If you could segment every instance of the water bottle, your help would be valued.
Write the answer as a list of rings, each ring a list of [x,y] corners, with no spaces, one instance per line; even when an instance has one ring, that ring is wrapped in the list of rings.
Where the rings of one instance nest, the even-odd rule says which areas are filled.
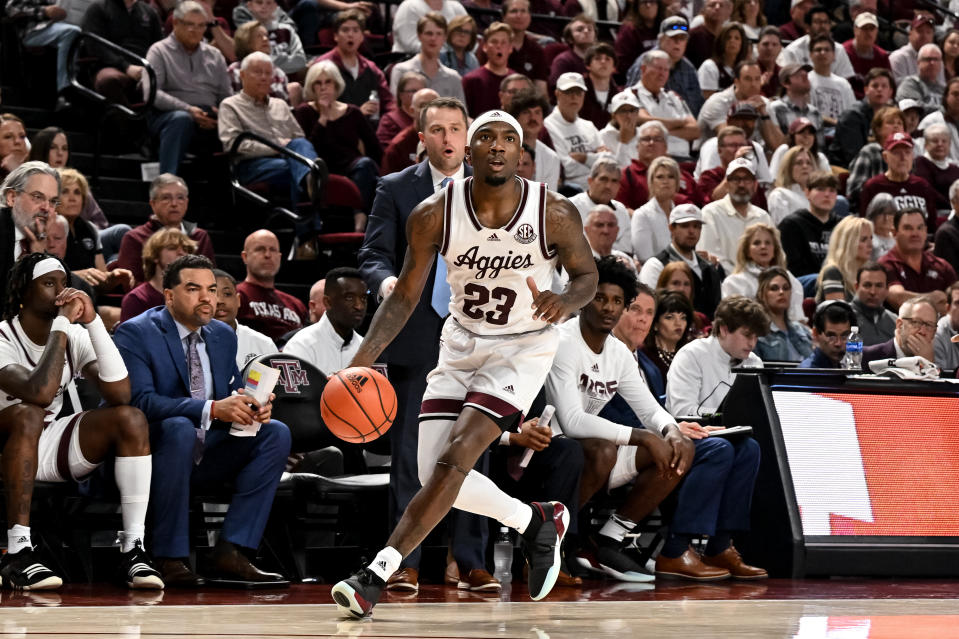
[[[377,103],[377,111],[369,117],[372,122],[377,122],[380,118],[379,106],[380,102],[378,92],[374,89],[369,96],[368,101]]]
[[[494,544],[494,577],[499,580],[503,585],[511,582],[511,569],[513,558],[513,544],[507,527],[501,527]]]
[[[842,361],[842,367],[846,369],[855,370],[862,370],[862,360],[863,342],[861,337],[858,332],[858,326],[851,326],[851,331],[846,343],[846,353]]]

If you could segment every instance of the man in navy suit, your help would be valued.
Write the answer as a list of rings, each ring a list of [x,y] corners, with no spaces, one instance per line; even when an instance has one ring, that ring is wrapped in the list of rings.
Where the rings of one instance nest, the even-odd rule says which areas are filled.
[[[417,205],[445,185],[447,179],[461,179],[473,174],[471,168],[464,163],[466,145],[467,119],[465,106],[456,98],[439,98],[427,103],[420,112],[419,137],[427,150],[427,160],[380,179],[359,258],[360,268],[365,280],[381,300],[391,293],[407,251],[406,225],[410,214]],[[444,263],[442,276],[437,277],[435,263],[420,299],[406,325],[384,353],[389,379],[398,396],[398,413],[390,431],[392,450],[390,489],[391,520],[395,524],[420,486],[417,468],[418,419],[422,398],[426,388],[426,376],[438,363],[440,330],[448,313],[449,293]],[[488,525],[481,517],[454,511],[453,553],[465,573],[485,567],[485,550]],[[418,548],[405,559],[402,569],[392,576],[388,589],[417,591],[420,552]],[[460,580],[470,588],[487,589],[496,587],[476,572],[477,583]]]
[[[158,567],[167,586],[196,587],[205,583],[185,563],[189,552],[188,525],[190,485],[220,486],[232,481],[234,495],[210,563],[210,576],[224,581],[264,584],[283,582],[281,575],[259,571],[240,550],[258,548],[292,442],[287,425],[271,419],[271,403],[260,406],[245,394],[236,364],[237,336],[229,326],[212,318],[217,300],[213,264],[205,256],[187,255],[174,260],[163,277],[165,303],[123,323],[114,337],[130,375],[133,405],[144,412],[150,425],[150,443],[153,454],[153,473],[150,501],[153,513],[152,544]],[[252,430],[254,422],[262,424],[253,436],[233,436],[229,423],[238,423]]]

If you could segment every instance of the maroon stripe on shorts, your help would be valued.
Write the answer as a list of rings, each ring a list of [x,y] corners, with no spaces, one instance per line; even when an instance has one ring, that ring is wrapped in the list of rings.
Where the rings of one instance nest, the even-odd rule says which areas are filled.
[[[469,392],[464,400],[464,404],[470,404],[477,408],[498,418],[522,412],[520,409],[498,398],[488,394],[480,392]]]
[[[74,479],[70,471],[69,462],[69,448],[72,434],[85,412],[81,412],[73,416],[61,436],[58,446],[56,463],[58,472],[63,480],[68,481]]]
[[[452,415],[454,419],[461,412],[463,404],[463,400],[453,399],[434,399],[424,400],[421,405],[420,418],[431,416],[444,415]]]

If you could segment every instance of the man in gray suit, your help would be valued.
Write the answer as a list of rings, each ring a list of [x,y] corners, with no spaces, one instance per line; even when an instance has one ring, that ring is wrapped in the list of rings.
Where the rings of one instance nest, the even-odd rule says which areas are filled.
[[[427,160],[380,179],[359,258],[361,273],[380,301],[391,293],[407,251],[406,222],[414,208],[452,179],[462,179],[472,174],[471,168],[464,163],[466,145],[467,115],[463,103],[455,98],[439,98],[430,102],[420,111],[419,136],[427,151]],[[437,261],[442,272],[438,276],[434,265],[420,300],[406,325],[384,353],[389,379],[397,394],[398,412],[390,431],[392,450],[390,489],[391,520],[395,524],[420,486],[417,469],[418,416],[428,374],[436,365],[439,353],[439,340],[450,297],[444,263]],[[477,516],[455,511],[453,518],[453,552],[461,571],[460,587],[475,590],[499,590],[499,585],[485,569],[487,523]],[[389,580],[388,589],[418,591],[418,570],[421,552],[417,549],[406,558],[401,569]]]

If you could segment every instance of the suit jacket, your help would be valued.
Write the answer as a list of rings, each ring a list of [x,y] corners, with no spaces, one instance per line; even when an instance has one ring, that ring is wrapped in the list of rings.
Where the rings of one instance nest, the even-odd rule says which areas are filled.
[[[170,417],[181,416],[189,418],[199,425],[205,401],[191,398],[186,356],[173,319],[166,306],[158,306],[124,322],[117,328],[114,339],[129,372],[132,396],[131,404],[143,411],[149,422],[154,423]],[[213,398],[223,398],[241,386],[240,374],[236,366],[237,337],[234,331],[223,322],[214,320],[200,329],[209,358],[214,385]]]
[[[882,343],[864,347],[862,359],[863,369],[868,372],[871,372],[868,366],[869,362],[877,360],[888,359],[893,359],[897,358],[895,343],[895,336],[891,339]]]
[[[407,248],[406,227],[410,214],[417,205],[434,193],[432,178],[427,159],[420,163],[379,179],[375,198],[367,225],[364,243],[358,254],[360,269],[368,286],[377,295],[383,280],[390,276],[397,276],[401,270]],[[444,320],[430,306],[436,267],[434,263],[420,299],[407,323],[383,354],[383,358],[387,363],[406,364],[420,364],[438,361],[438,337]],[[466,166],[466,176],[472,175],[472,169]]]

